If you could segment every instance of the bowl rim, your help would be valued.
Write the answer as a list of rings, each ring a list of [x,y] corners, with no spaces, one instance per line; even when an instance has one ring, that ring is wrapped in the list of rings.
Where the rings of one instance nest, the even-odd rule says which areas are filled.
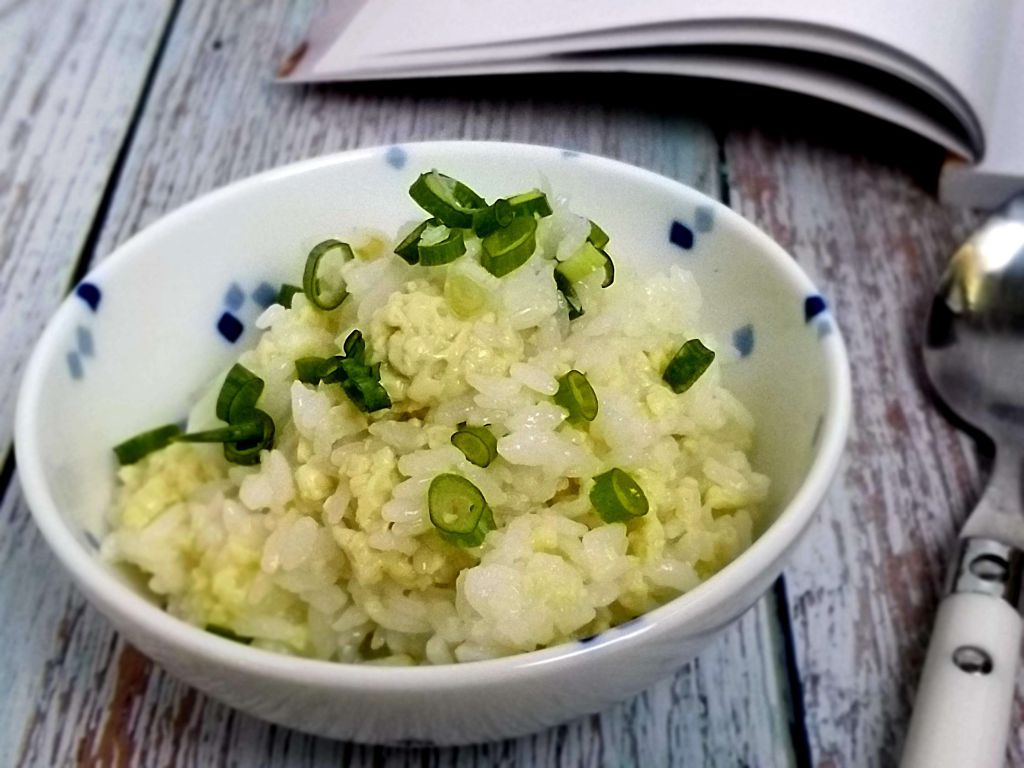
[[[488,686],[544,672],[552,663],[576,663],[632,648],[652,629],[681,626],[704,614],[772,569],[808,525],[839,465],[848,432],[851,410],[851,388],[848,358],[840,330],[832,318],[832,333],[821,340],[827,376],[826,408],[815,455],[801,485],[773,522],[735,559],[697,587],[627,623],[602,632],[597,643],[575,641],[495,659],[448,664],[394,667],[339,662],[291,656],[248,646],[218,637],[165,612],[127,585],[88,552],[65,523],[47,486],[39,459],[36,420],[41,404],[39,383],[55,354],[72,300],[68,296],[49,321],[28,362],[19,392],[15,420],[15,446],[19,479],[33,517],[46,542],[82,590],[113,620],[113,615],[172,646],[213,663],[268,678],[325,687],[444,690],[467,685]],[[599,173],[623,174],[682,198],[697,199],[751,240],[794,289],[808,295],[819,293],[810,279],[784,249],[758,227],[714,198],[661,174],[611,158],[551,146],[495,141],[427,141],[401,143],[423,154],[528,157],[548,160],[553,152],[572,156],[575,163],[594,165]],[[212,190],[161,216],[121,244],[83,279],[102,278],[163,232],[221,199],[326,167],[348,164],[382,156],[396,145],[384,145],[332,153],[272,168]]]

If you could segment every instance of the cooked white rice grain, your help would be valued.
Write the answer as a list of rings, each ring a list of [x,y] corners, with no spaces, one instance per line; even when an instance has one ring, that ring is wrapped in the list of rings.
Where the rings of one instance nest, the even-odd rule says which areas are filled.
[[[719,343],[700,324],[701,294],[692,276],[678,266],[644,280],[627,269],[628,244],[612,240],[608,253],[623,254],[613,285],[605,290],[598,270],[576,286],[586,314],[570,322],[551,270],[578,251],[590,233],[590,222],[553,197],[554,214],[538,222],[537,251],[526,264],[499,280],[479,265],[480,241],[468,235],[466,255],[445,267],[412,267],[391,253],[392,243],[378,233],[360,230],[351,240],[358,256],[342,268],[351,295],[338,309],[323,313],[298,293],[289,309],[273,304],[255,322],[262,335],[238,360],[266,382],[259,404],[276,422],[275,446],[250,468],[228,464],[217,445],[176,444],[120,471],[118,493],[102,555],[137,567],[170,613],[194,624],[228,629],[262,649],[337,661],[391,665],[444,664],[493,658],[586,637],[692,589],[749,547],[769,481],[749,464],[755,426],[751,413],[721,383],[732,356],[724,347],[709,370],[686,393],[674,394],[660,378],[665,365],[684,341],[697,336],[716,351]],[[359,411],[338,385],[296,382],[295,359],[339,355],[347,335],[360,329],[393,407],[368,415]],[[478,487],[497,523],[479,547],[465,548],[442,537],[430,519],[426,495],[434,476],[457,472]],[[651,507],[646,516],[627,522],[604,523],[589,500],[594,477],[614,467],[624,468],[642,487]],[[577,424],[553,401],[560,377],[572,368],[584,372],[598,396],[596,420]],[[449,440],[463,422],[492,430],[498,455],[487,467],[474,466]],[[474,281],[482,302],[468,318],[454,312],[444,286],[456,276]],[[189,430],[212,428],[222,373],[189,413]]]

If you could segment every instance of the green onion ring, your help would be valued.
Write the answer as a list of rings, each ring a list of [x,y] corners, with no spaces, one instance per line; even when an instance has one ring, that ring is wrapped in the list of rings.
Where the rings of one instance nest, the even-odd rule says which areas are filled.
[[[621,469],[615,468],[595,477],[589,497],[599,517],[606,523],[622,522],[643,516],[649,511],[649,503],[642,489],[630,475]]]
[[[508,226],[485,237],[482,242],[481,265],[494,276],[501,277],[511,272],[526,263],[534,252],[536,247],[536,219],[529,217],[515,218]]]
[[[584,374],[574,368],[558,379],[559,387],[553,398],[555,403],[567,410],[571,420],[593,421],[597,416],[599,409],[598,400],[592,386]]]
[[[676,394],[686,392],[704,373],[715,359],[715,352],[709,349],[698,339],[691,339],[684,343],[675,354],[666,367],[662,378]]]
[[[444,239],[434,243],[427,244],[420,241],[417,247],[419,258],[420,266],[438,266],[450,263],[463,255],[466,250],[463,233],[461,229],[452,229]]]
[[[428,509],[431,522],[438,530],[440,536],[451,543],[464,547],[475,547],[482,543],[487,532],[494,529],[493,513],[479,489],[468,480],[458,475],[449,473],[437,475],[432,481],[428,490]]]
[[[610,239],[606,232],[601,227],[591,220],[589,220],[590,226],[590,231],[588,239],[597,249],[602,250],[606,247]]]
[[[507,200],[512,207],[516,216],[534,216],[542,218],[550,216],[553,212],[545,194],[539,190],[535,189],[527,192],[516,195]]]
[[[467,426],[463,423],[456,432],[450,437],[451,444],[459,450],[470,463],[483,468],[488,467],[497,456],[497,440],[493,433],[485,427]]]
[[[341,273],[341,267],[355,256],[349,244],[331,238],[320,243],[312,249],[308,255],[303,275],[303,290],[308,299],[318,308],[324,310],[332,310],[339,306],[348,295],[345,280]]]
[[[554,272],[554,276],[556,287],[563,296],[568,307],[568,319],[572,320],[582,316],[585,312],[582,303],[571,282],[562,274],[556,269]]]
[[[440,222],[434,218],[430,218],[416,226],[394,249],[394,253],[411,265],[416,265],[419,261],[418,243],[423,233],[428,227],[437,226]]]
[[[486,207],[486,202],[477,193],[461,182],[435,170],[420,175],[410,188],[409,194],[417,204],[448,227],[472,228],[474,211]]]
[[[515,218],[516,212],[507,199],[498,199],[488,207],[475,211],[473,215],[473,230],[476,235],[481,238],[508,225]]]

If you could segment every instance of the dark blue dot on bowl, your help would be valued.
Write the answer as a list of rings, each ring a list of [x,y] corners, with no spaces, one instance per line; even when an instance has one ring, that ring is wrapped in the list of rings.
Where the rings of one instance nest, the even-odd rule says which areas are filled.
[[[83,534],[86,541],[90,546],[93,550],[98,552],[100,549],[100,543],[96,537],[91,533],[86,530]]]
[[[80,325],[76,329],[76,344],[78,352],[83,356],[88,357],[94,355],[94,346],[92,334],[89,329]]]
[[[600,634],[596,634],[581,638],[578,641],[582,644],[589,644],[597,640],[600,636]]]
[[[696,208],[695,215],[695,227],[698,232],[705,233],[709,232],[713,228],[714,220],[714,209],[709,206],[701,205]]]
[[[245,301],[245,295],[240,286],[236,283],[232,283],[227,290],[224,297],[224,304],[229,310],[236,311],[240,309]]]
[[[77,352],[72,351],[66,354],[66,360],[70,376],[74,380],[81,380],[83,376],[83,368],[81,360]]]
[[[736,329],[733,333],[733,345],[741,357],[747,357],[753,352],[755,340],[753,325],[748,323]]]
[[[669,239],[671,243],[685,250],[691,249],[694,244],[694,234],[691,228],[677,220],[673,220],[670,228]]]
[[[266,282],[261,282],[252,293],[253,300],[260,306],[264,308],[268,307],[276,303],[278,292],[272,285]]]
[[[805,322],[809,322],[822,313],[826,311],[827,307],[825,300],[819,295],[811,295],[806,298],[804,304],[804,312]]]
[[[224,312],[220,317],[217,323],[217,329],[222,336],[227,340],[232,343],[236,342],[243,332],[244,327],[240,320],[228,312]]]
[[[87,282],[82,282],[75,288],[75,294],[87,304],[93,312],[97,311],[99,305],[102,297],[101,290],[95,284]]]
[[[386,150],[385,159],[389,165],[397,170],[401,170],[405,165],[408,159],[408,154],[404,148],[398,145],[393,145]]]

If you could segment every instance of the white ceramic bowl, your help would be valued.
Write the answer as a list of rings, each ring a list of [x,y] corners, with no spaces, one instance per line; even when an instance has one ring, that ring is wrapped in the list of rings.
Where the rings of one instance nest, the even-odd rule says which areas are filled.
[[[714,633],[744,613],[773,581],[825,493],[845,442],[850,406],[848,365],[842,340],[814,286],[782,249],[744,219],[705,195],[663,177],[618,162],[552,148],[498,143],[438,142],[364,150],[318,158],[261,174],[202,197],[137,234],[84,279],[52,319],[27,367],[17,411],[16,440],[18,471],[37,524],[58,558],[93,604],[135,645],[173,674],[230,705],[284,725],[332,737],[382,743],[465,743],[518,735],[597,710],[645,688],[692,657]],[[303,248],[354,225],[393,230],[417,214],[405,191],[418,173],[434,166],[465,180],[488,198],[532,187],[545,180],[609,232],[616,261],[648,271],[679,263],[694,273],[704,293],[705,318],[719,339],[731,341],[739,354],[723,371],[726,381],[758,418],[755,467],[771,476],[770,525],[746,552],[704,584],[662,607],[595,638],[498,660],[437,667],[379,668],[292,658],[226,641],[169,616],[97,552],[115,477],[110,447],[125,435],[181,417],[206,382],[256,338],[251,324],[275,286],[300,271]]]

